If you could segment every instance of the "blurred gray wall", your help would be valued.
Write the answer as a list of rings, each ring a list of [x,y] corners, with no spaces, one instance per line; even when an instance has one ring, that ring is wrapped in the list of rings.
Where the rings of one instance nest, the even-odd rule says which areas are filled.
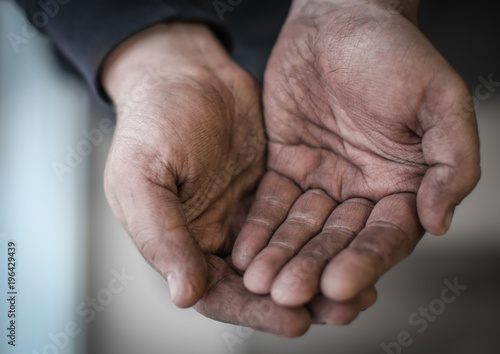
[[[81,130],[87,127],[89,115],[89,96],[82,82],[62,70],[53,52],[48,39],[35,31],[30,31],[30,37],[20,41],[16,41],[26,23],[24,16],[11,2],[0,2],[0,329],[0,353],[30,353],[57,350],[61,353],[79,354],[85,352],[86,327],[81,317],[75,311],[85,298],[86,288],[86,218],[88,158],[83,159],[58,176],[54,169],[56,163],[64,164],[68,147],[76,149],[83,137]],[[16,311],[17,341],[15,349],[7,344],[6,329],[11,318],[7,318],[7,241],[13,241],[16,245]],[[63,333],[68,325],[71,331],[79,332],[70,338]],[[52,342],[51,335],[55,338],[61,349]]]

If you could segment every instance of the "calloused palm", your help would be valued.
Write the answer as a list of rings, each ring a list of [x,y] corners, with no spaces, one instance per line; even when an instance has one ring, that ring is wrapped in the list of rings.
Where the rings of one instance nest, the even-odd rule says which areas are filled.
[[[425,231],[438,235],[444,234],[449,227],[455,206],[474,188],[480,176],[478,135],[474,112],[470,108],[470,96],[466,85],[418,29],[402,15],[395,13],[382,1],[296,1],[271,56],[266,71],[264,86],[264,116],[269,139],[268,173],[262,181],[246,224],[238,237],[233,254],[234,265],[245,272],[244,282],[249,290],[262,294],[270,293],[274,300],[287,306],[305,303],[320,291],[329,298],[342,301],[352,298],[365,288],[373,285],[384,272],[411,253]]]

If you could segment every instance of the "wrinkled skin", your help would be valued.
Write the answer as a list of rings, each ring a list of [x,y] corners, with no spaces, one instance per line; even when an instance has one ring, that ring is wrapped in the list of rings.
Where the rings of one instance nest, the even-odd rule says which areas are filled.
[[[276,305],[268,297],[254,295],[244,288],[241,274],[233,268],[227,256],[231,253],[235,236],[243,224],[257,184],[265,170],[265,147],[260,86],[231,60],[206,27],[192,24],[157,25],[130,40],[109,58],[103,74],[103,82],[117,108],[118,123],[105,172],[106,195],[113,210],[146,260],[169,282],[173,301],[180,307],[194,306],[198,311],[213,319],[251,327],[285,336],[299,336],[308,329],[312,321],[323,323],[343,323],[351,321],[360,311],[374,303],[376,296],[375,288],[370,288],[355,299],[345,302],[334,302],[319,296],[308,305],[291,308]]]
[[[463,81],[415,26],[385,2],[360,1],[296,1],[280,35],[267,66],[264,85],[264,117],[269,140],[268,172],[263,179],[246,223],[237,240],[233,254],[234,265],[245,272],[244,283],[254,293],[271,295],[277,303],[294,306],[306,303],[319,292],[336,301],[347,301],[374,284],[382,274],[410,254],[426,230],[435,235],[443,235],[449,227],[455,206],[472,191],[480,176],[478,135],[474,112],[470,107],[470,95]]]

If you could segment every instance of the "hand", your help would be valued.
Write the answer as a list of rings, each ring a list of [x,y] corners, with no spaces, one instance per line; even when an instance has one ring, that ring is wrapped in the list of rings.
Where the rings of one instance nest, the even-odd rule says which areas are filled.
[[[232,261],[239,270],[245,270],[244,283],[249,290],[259,294],[269,294],[278,303],[294,307],[307,302],[320,291],[328,298],[338,301],[346,301],[375,283],[382,274],[410,254],[425,231],[441,236],[448,230],[455,206],[472,191],[480,176],[478,135],[474,112],[470,108],[470,96],[465,84],[417,28],[406,18],[392,9],[386,1],[348,0],[295,0],[267,66],[264,85],[264,116],[269,139],[268,173],[263,179],[246,223],[235,244]]]
[[[192,306],[203,294],[207,277],[207,268],[204,253],[224,255],[231,251],[233,240],[231,222],[241,216],[241,202],[252,190],[263,172],[264,143],[259,86],[250,76],[234,64],[208,29],[201,25],[174,24],[169,25],[161,24],[142,32],[124,43],[107,59],[103,74],[103,82],[117,109],[117,127],[105,172],[106,195],[114,212],[132,237],[134,242],[148,262],[169,281],[173,300],[180,307]]]
[[[252,193],[264,170],[265,138],[263,127],[259,85],[232,61],[208,29],[196,24],[162,24],[142,32],[124,43],[111,54],[103,69],[103,83],[117,109],[118,122],[105,173],[105,191],[112,209],[144,257],[169,283],[173,300],[178,306],[187,307],[196,303],[195,309],[214,319],[252,327],[285,336],[296,336],[305,332],[313,321],[332,322],[355,316],[359,310],[372,304],[376,295],[372,290],[352,302],[337,304],[320,297],[311,304],[311,314],[304,306],[289,308],[275,305],[266,297],[256,296],[244,288],[241,276],[222,258],[230,254],[236,234],[245,218]]]

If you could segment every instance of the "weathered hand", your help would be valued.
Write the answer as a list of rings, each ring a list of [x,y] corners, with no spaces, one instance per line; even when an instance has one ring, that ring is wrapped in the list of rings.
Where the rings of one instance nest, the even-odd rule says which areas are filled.
[[[233,253],[235,267],[246,271],[244,281],[247,288],[256,293],[270,294],[277,303],[294,306],[306,303],[320,291],[330,299],[344,301],[354,297],[366,288],[373,285],[382,274],[411,253],[425,230],[437,235],[444,234],[449,227],[455,206],[474,188],[480,176],[478,136],[475,117],[466,85],[416,27],[406,18],[392,9],[387,1],[349,0],[296,0],[273,51],[266,70],[264,86],[264,117],[269,140],[268,172],[261,183],[246,224],[238,237]]]
[[[265,138],[262,119],[261,88],[251,77],[235,64],[205,26],[193,24],[162,24],[147,30],[130,39],[112,53],[103,70],[103,82],[117,109],[118,122],[105,173],[105,190],[112,209],[146,260],[169,282],[173,301],[180,307],[194,306],[198,311],[217,320],[248,326],[286,336],[296,336],[305,332],[313,321],[334,322],[355,316],[359,310],[372,304],[376,295],[372,289],[354,301],[339,304],[320,297],[310,305],[310,312],[303,306],[292,308],[275,305],[266,297],[254,295],[244,288],[241,274],[223,259],[232,251],[235,236],[246,216],[252,192],[264,172]]]
[[[236,218],[242,200],[254,187],[263,172],[264,146],[259,85],[234,63],[205,26],[176,24],[172,25],[159,25],[142,32],[126,42],[108,58],[103,75],[103,82],[117,109],[117,126],[105,173],[106,194],[113,210],[147,261],[170,282],[173,301],[180,307],[192,306],[204,293],[207,271],[204,253],[227,255],[232,247],[231,221]]]

